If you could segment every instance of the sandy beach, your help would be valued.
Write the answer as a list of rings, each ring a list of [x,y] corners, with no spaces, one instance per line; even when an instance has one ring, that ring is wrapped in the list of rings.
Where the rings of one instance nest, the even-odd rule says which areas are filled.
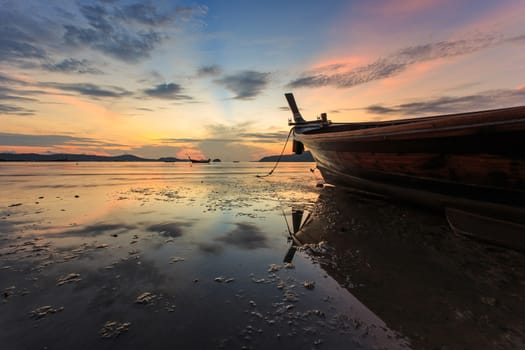
[[[441,215],[315,185],[322,181],[318,174],[309,172],[314,164],[282,164],[273,176],[263,178],[255,176],[267,173],[272,164],[248,163],[193,166],[187,164],[13,163],[1,164],[0,235],[0,328],[0,342],[8,349],[169,349],[176,348],[223,349],[310,348],[337,349],[516,349],[524,346],[524,324],[525,260],[524,255],[453,235]],[[292,209],[311,213],[311,220],[296,237],[305,245],[294,247],[289,237]],[[284,261],[291,248],[295,254]]]

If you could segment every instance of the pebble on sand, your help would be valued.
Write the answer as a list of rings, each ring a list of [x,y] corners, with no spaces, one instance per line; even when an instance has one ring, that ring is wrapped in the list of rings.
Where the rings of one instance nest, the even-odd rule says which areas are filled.
[[[71,283],[76,282],[81,280],[80,275],[81,274],[75,273],[70,273],[70,274],[63,276],[57,279],[57,286],[61,286],[67,283]]]
[[[107,338],[107,339],[119,336],[121,334],[128,331],[129,327],[132,324],[129,322],[128,322],[107,321],[104,325],[99,332],[99,335],[103,338]]]
[[[63,311],[64,307],[61,307],[55,308],[51,306],[47,305],[38,308],[32,311],[31,310],[30,317],[32,318],[39,319],[44,317],[48,315],[49,314],[53,314],[58,312]]]
[[[281,266],[276,264],[273,264],[269,265],[269,267],[267,271],[269,272],[273,272],[278,271],[281,269]]]
[[[144,292],[136,298],[135,303],[142,304],[147,304],[153,301],[156,297],[156,295],[149,292]]]
[[[311,290],[315,288],[315,282],[313,281],[304,281],[303,284],[303,286],[307,289]]]

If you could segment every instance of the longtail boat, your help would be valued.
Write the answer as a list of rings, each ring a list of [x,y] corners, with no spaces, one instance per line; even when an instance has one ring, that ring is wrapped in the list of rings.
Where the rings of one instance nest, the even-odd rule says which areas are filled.
[[[193,164],[207,164],[211,162],[211,159],[192,159],[188,154],[188,157],[189,161]]]
[[[525,106],[420,118],[370,122],[346,123],[331,123],[324,112],[317,120],[307,121],[303,118],[292,93],[286,93],[286,98],[294,118],[288,124],[293,125],[294,153],[302,153],[305,147],[310,150],[325,181],[330,184],[447,210],[449,221],[468,222],[465,217],[480,216],[504,226],[506,222],[516,231],[516,224],[521,226],[525,237]],[[462,227],[462,231],[476,236],[475,232],[469,232],[470,227]],[[471,227],[473,231],[480,230],[480,227]]]

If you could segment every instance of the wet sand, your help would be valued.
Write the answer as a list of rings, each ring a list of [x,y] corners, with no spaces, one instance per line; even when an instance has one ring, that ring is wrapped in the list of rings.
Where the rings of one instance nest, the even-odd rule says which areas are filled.
[[[414,349],[525,349],[525,255],[521,252],[514,251],[487,244],[454,234],[450,229],[442,213],[390,202],[380,199],[352,194],[325,187],[316,203],[312,222],[298,235],[303,243],[325,242],[331,249],[326,254],[307,248],[312,258],[330,275],[381,318],[390,327],[408,337]]]
[[[86,164],[29,164],[2,164],[0,212],[0,289],[2,296],[0,307],[0,344],[8,349],[158,349],[191,348],[206,349],[323,348],[330,349],[407,348],[408,340],[395,332],[309,258],[306,252],[297,252],[292,265],[285,265],[282,260],[290,246],[285,218],[289,215],[291,205],[311,210],[321,190],[315,186],[318,180],[309,170],[312,164],[283,165],[276,174],[265,179],[255,175],[267,173],[271,164],[218,164],[190,167],[186,164]]]
[[[29,164],[1,164],[0,235],[0,343],[8,349],[143,349],[201,348],[212,349],[320,348],[325,349],[513,349],[523,347],[524,254],[493,247],[453,235],[440,215],[316,186],[321,178],[309,171],[313,164],[283,164],[272,177],[257,178],[272,165],[256,164],[216,164],[197,167],[184,164]],[[292,245],[289,235],[292,208],[311,212],[313,219],[298,236],[306,245],[297,248],[290,265],[283,261]]]

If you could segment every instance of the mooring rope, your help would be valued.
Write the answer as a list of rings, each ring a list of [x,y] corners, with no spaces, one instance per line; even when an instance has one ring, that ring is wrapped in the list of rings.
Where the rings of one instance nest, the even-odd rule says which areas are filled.
[[[261,177],[266,177],[272,175],[274,171],[277,167],[284,153],[291,134],[294,129],[294,127],[292,127],[289,132],[282,150],[274,166],[267,174],[263,175],[256,175],[256,177],[263,178]]]

